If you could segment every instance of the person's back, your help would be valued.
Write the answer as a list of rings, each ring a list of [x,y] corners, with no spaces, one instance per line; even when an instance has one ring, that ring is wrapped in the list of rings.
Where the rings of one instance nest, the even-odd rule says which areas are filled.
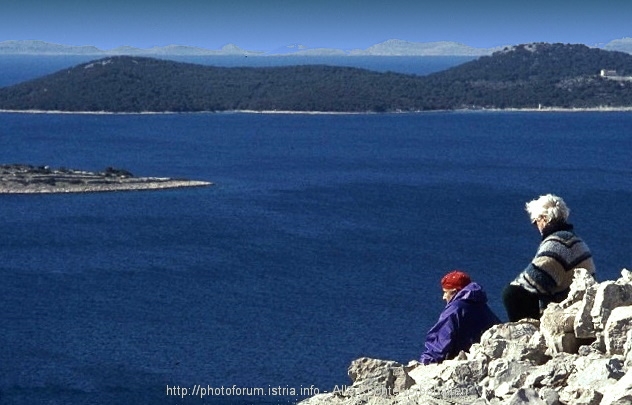
[[[445,276],[441,283],[444,290],[444,298],[448,302],[437,322],[429,331],[426,337],[425,348],[420,358],[422,364],[437,363],[453,358],[461,351],[468,351],[473,343],[479,342],[483,333],[492,326],[501,322],[487,304],[487,295],[479,284],[470,281],[469,276],[462,272],[452,272]]]
[[[493,325],[500,323],[498,318],[487,305],[488,300],[486,294],[480,285],[474,282],[472,282],[462,290],[458,292],[454,299],[448,306],[454,305],[459,321],[459,333],[456,334],[455,339],[454,357],[462,350],[467,351],[473,343],[478,343],[483,333]]]

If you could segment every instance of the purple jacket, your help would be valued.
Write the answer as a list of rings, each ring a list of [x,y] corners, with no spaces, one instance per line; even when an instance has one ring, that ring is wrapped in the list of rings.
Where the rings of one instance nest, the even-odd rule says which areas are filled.
[[[474,282],[472,282],[456,294],[441,313],[437,322],[427,333],[425,344],[425,349],[420,358],[420,362],[424,364],[437,363],[456,357],[461,350],[467,351],[473,343],[479,342],[482,334],[493,325],[501,323],[499,319],[492,311],[487,304],[487,297],[481,286]]]

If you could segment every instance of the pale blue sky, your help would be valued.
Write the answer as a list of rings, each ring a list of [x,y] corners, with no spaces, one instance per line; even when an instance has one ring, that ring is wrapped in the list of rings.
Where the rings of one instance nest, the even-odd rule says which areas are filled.
[[[230,42],[246,50],[272,50],[295,42],[310,47],[325,47],[345,49],[363,49],[389,39],[400,39],[415,42],[454,41],[477,47],[489,47],[534,42],[582,43],[594,45],[625,37],[632,37],[632,1],[532,0],[518,3],[508,0],[441,0],[434,2],[422,0],[258,0],[180,0],[176,1],[146,0],[112,0],[97,2],[86,0],[0,0],[0,41],[33,39],[68,45],[93,45],[105,50],[124,45],[146,48],[174,44],[218,49]]]

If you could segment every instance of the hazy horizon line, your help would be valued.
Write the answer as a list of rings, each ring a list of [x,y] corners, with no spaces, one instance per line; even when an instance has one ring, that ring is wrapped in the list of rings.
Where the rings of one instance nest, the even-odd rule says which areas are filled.
[[[511,47],[541,42],[536,42],[521,44],[507,44],[488,48],[482,47],[477,47],[454,41],[439,41],[417,42],[393,38],[375,44],[363,49],[357,48],[349,50],[330,47],[323,47],[311,48],[301,44],[289,44],[270,50],[251,50],[245,49],[234,43],[228,43],[217,49],[213,49],[181,44],[172,44],[142,48],[130,45],[121,45],[114,48],[103,49],[93,45],[71,45],[36,39],[0,41],[0,54],[39,54],[114,55],[128,54],[145,55],[212,56],[229,55],[260,56],[281,56],[285,55],[308,56],[484,56]],[[626,37],[612,40],[606,43],[591,45],[583,43],[575,43],[590,47],[632,53],[632,38]]]
[[[208,50],[221,50],[228,46],[234,46],[246,51],[257,52],[268,52],[277,49],[295,46],[307,49],[332,49],[348,51],[359,50],[365,50],[377,45],[384,44],[393,41],[403,42],[413,44],[438,44],[445,43],[461,45],[476,49],[489,49],[500,48],[508,46],[515,46],[523,44],[542,43],[543,41],[524,42],[484,47],[470,45],[464,42],[451,40],[429,41],[415,41],[399,38],[390,38],[372,45],[366,48],[361,48],[357,47],[351,48],[341,48],[334,46],[307,46],[301,43],[295,42],[289,42],[286,44],[278,45],[273,48],[263,49],[249,49],[243,48],[235,42],[227,42],[219,48],[211,48],[194,45],[188,45],[184,43],[167,43],[163,45],[157,45],[145,47],[127,44],[123,44],[110,48],[102,48],[93,44],[73,44],[57,42],[31,38],[32,39],[9,39],[1,40],[0,44],[10,42],[40,42],[53,45],[57,45],[71,47],[92,47],[103,51],[114,50],[122,48],[151,49],[170,47],[174,46]],[[627,41],[632,42],[632,37],[622,37],[620,38],[615,38],[607,42],[599,42],[590,44],[583,42],[567,42],[570,44],[582,44],[591,47],[601,47],[617,41]],[[551,43],[561,43],[558,41],[552,41]]]

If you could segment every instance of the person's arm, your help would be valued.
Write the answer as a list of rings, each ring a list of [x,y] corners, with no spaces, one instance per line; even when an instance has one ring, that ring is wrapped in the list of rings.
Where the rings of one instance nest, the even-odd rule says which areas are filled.
[[[529,291],[538,295],[544,298],[549,297],[556,293],[558,288],[559,284],[555,276],[561,277],[565,274],[564,264],[560,261],[561,255],[565,255],[567,248],[560,246],[560,241],[556,240],[546,239],[541,243],[535,256],[521,274],[516,279],[517,284]]]
[[[531,290],[539,295],[552,295],[557,287],[557,283],[550,273],[552,267],[556,267],[560,265],[553,258],[544,256],[536,256],[523,272],[520,278],[530,286],[529,290]]]
[[[458,323],[456,312],[452,311],[448,314],[442,313],[438,321],[429,331],[426,337],[424,353],[422,353],[419,361],[423,364],[439,363],[446,359],[452,352],[454,347],[454,339],[456,335]]]

